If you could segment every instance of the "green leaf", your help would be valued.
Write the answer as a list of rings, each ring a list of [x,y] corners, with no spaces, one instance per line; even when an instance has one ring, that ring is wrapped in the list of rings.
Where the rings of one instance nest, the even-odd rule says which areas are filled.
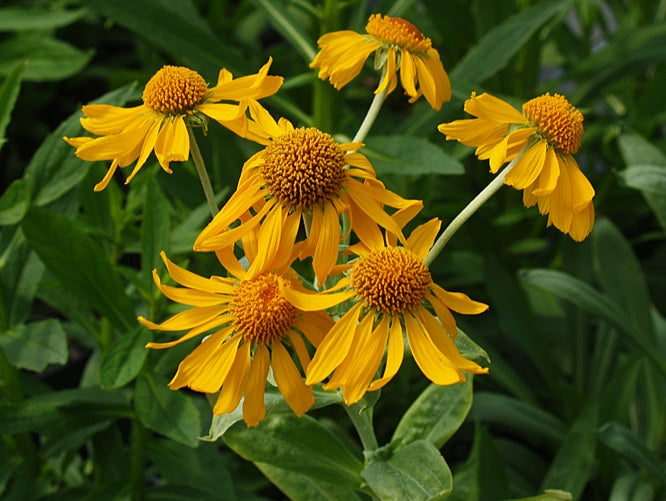
[[[145,346],[152,338],[152,333],[141,325],[137,326],[119,337],[115,341],[102,355],[100,365],[100,385],[106,389],[118,388],[123,386],[134,379],[140,371],[149,352]]]
[[[648,471],[660,482],[666,486],[666,473],[658,457],[651,451],[646,446],[634,432],[622,424],[614,422],[610,422],[605,424],[598,429],[598,437],[604,444],[612,449],[625,458],[630,460],[638,467],[644,468]]]
[[[41,145],[30,161],[25,173],[25,181],[28,188],[30,200],[37,205],[45,205],[59,198],[64,194],[80,184],[88,172],[92,163],[78,159],[74,154],[74,148],[62,140],[63,136],[79,136],[81,132],[81,126],[79,120],[81,113],[77,112],[60,125]],[[112,91],[94,102],[121,106],[131,99],[138,97],[134,83]]]
[[[198,438],[200,434],[200,415],[199,411],[190,398],[181,392],[170,390],[165,381],[148,371],[137,379],[134,398],[135,409],[140,420],[145,426],[175,441],[191,447],[197,447],[199,442]]]
[[[60,80],[74,75],[82,70],[87,64],[93,55],[92,51],[84,52],[67,43],[42,34],[28,33],[19,34],[0,42],[0,53],[3,57],[0,61],[0,75],[7,75],[19,64],[26,62],[23,79],[27,81],[49,81]]]
[[[476,343],[463,331],[459,328],[457,328],[457,335],[455,341],[454,340],[456,346],[462,355],[466,358],[474,361],[482,365],[490,365],[491,361],[490,357],[484,349]]]
[[[22,325],[18,325],[11,329],[0,333],[0,343],[8,359],[14,366],[38,372],[42,371],[50,364],[66,364],[68,357],[68,351],[66,334],[59,321],[54,318]]]
[[[350,489],[357,488],[360,484],[360,475],[362,464],[329,429],[308,415],[298,418],[292,413],[286,414],[268,414],[258,426],[249,429],[244,423],[237,423],[227,430],[223,437],[226,444],[242,457],[253,462],[269,464],[290,471],[294,471],[317,480],[338,485]]]
[[[437,448],[429,442],[422,440],[417,440],[395,452],[388,461],[376,461],[369,464],[362,472],[362,476],[377,497],[383,500],[431,500],[446,499],[451,492],[453,479],[449,467]]]
[[[161,262],[160,251],[169,252],[168,244],[170,239],[170,205],[153,176],[147,182],[141,227],[141,263],[144,280],[148,283],[152,283],[152,272]]]
[[[662,371],[666,374],[666,362],[655,353],[653,348],[647,340],[649,335],[643,331],[623,312],[621,307],[586,283],[561,271],[545,269],[533,269],[521,272],[523,280],[534,287],[548,291],[560,298],[570,302],[586,311],[607,321],[615,327],[626,333]]]
[[[73,10],[69,11],[65,10],[44,10],[30,9],[8,8],[2,8],[0,11],[0,31],[26,31],[49,30],[69,25],[81,18],[86,14],[86,9],[81,9]]]
[[[25,62],[19,62],[14,68],[10,70],[7,76],[0,86],[0,150],[6,140],[5,133],[7,126],[9,123],[11,114],[19,94],[22,76],[25,68]],[[0,19],[2,19],[1,14]]]
[[[508,396],[486,392],[477,392],[474,396],[474,400],[469,418],[484,422],[497,423],[517,431],[527,440],[542,442],[544,439],[552,443],[560,443],[565,434],[566,429],[562,422],[552,414],[536,406]]]
[[[121,331],[136,325],[134,309],[119,278],[101,247],[78,227],[75,222],[60,215],[37,207],[32,207],[23,219],[22,226],[28,241],[49,270],[62,284],[67,286],[78,298],[106,317]]]
[[[23,217],[28,207],[27,189],[25,182],[21,179],[13,181],[0,198],[0,226],[17,224]]]
[[[572,501],[572,497],[571,493],[562,490],[552,489],[548,489],[544,491],[544,494],[536,496],[524,498],[514,498],[506,501]]]
[[[324,501],[337,501],[343,499],[349,501],[359,501],[362,499],[355,490],[347,486],[341,486],[310,477],[297,472],[284,469],[265,463],[255,463],[256,467],[291,500],[296,501],[309,501],[314,499]]]
[[[586,485],[591,475],[596,459],[596,447],[597,441],[596,432],[598,413],[596,402],[592,402],[585,406],[576,420],[572,425],[557,452],[542,483],[542,488],[562,489],[571,493],[573,499],[580,499]]]
[[[405,413],[397,426],[391,441],[397,448],[401,448],[417,440],[426,440],[436,447],[441,448],[463,423],[472,405],[473,393],[473,377],[468,375],[467,382],[445,386],[431,384],[423,391]]]
[[[612,301],[617,304],[635,326],[637,331],[645,334],[647,340],[655,340],[650,307],[651,301],[646,281],[641,266],[629,244],[620,232],[608,219],[602,218],[596,222],[592,235],[593,251],[596,273],[605,292]]]
[[[627,166],[642,165],[652,165],[666,167],[666,155],[656,146],[638,134],[632,133],[624,133],[618,137],[618,145],[624,161]]]
[[[484,81],[502,69],[529,40],[536,31],[555,15],[563,11],[570,3],[566,0],[551,2],[542,2],[527,9],[505,20],[481,39],[477,45],[467,52],[465,56],[450,73],[451,82],[461,81],[470,86],[474,86]]]
[[[310,63],[316,57],[315,42],[310,37],[308,33],[302,28],[302,21],[294,18],[285,4],[281,1],[269,0],[253,0],[254,4],[266,13],[267,18],[273,28],[291,43],[292,47],[301,54],[306,63]]]
[[[620,179],[624,181],[627,186],[634,188],[642,192],[648,204],[655,214],[663,229],[666,229],[666,166],[650,165],[633,165],[619,173]]]
[[[370,137],[365,141],[366,145],[361,151],[372,163],[378,175],[393,174],[408,176],[417,176],[426,174],[455,175],[464,173],[464,169],[461,163],[446,153],[438,146],[424,138],[409,137],[397,136],[376,136]]]

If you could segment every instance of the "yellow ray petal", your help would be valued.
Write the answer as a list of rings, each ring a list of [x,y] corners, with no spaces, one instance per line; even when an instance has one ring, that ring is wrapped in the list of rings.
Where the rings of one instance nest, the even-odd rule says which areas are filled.
[[[274,342],[272,346],[272,363],[273,373],[279,390],[288,404],[297,416],[302,416],[314,403],[314,397],[312,388],[305,385],[298,370],[292,360],[290,355],[280,342]]]
[[[150,342],[146,344],[145,348],[158,349],[164,349],[169,348],[193,338],[205,332],[207,332],[220,326],[229,323],[230,319],[228,315],[224,313],[191,329],[185,334],[179,338],[173,341],[160,343],[156,342]],[[150,323],[143,317],[139,316],[138,319],[142,324],[153,329],[155,324]],[[233,329],[233,326],[227,327],[223,330]]]
[[[432,289],[434,293],[447,307],[456,312],[469,315],[482,313],[488,310],[489,306],[483,303],[479,302],[473,300],[463,293],[457,292],[451,292],[447,291],[437,284],[433,284]]]
[[[187,161],[189,157],[190,142],[186,124],[181,116],[177,116],[170,120],[167,118],[157,138],[155,145],[155,153],[160,165],[167,173],[171,174],[172,172],[169,166],[171,161],[183,162]]]
[[[102,180],[93,187],[94,191],[97,192],[104,190],[110,181],[118,166],[118,160],[114,159],[106,174]]]
[[[536,182],[536,187],[531,193],[536,196],[542,196],[550,194],[555,189],[560,173],[559,163],[554,148],[547,148],[545,161],[543,169]]]
[[[264,393],[269,366],[270,358],[268,350],[265,345],[260,343],[257,347],[247,375],[247,379],[245,384],[243,410],[244,419],[248,427],[256,426],[264,417],[266,411],[264,401]]]
[[[434,218],[429,221],[419,226],[413,230],[410,236],[407,240],[406,247],[412,252],[418,256],[421,260],[425,259],[437,236],[441,227],[441,220]]]
[[[250,366],[251,360],[250,349],[251,351],[251,343],[245,341],[237,351],[236,356],[227,377],[222,386],[222,388],[213,409],[213,414],[218,415],[225,414],[233,411],[238,405],[242,396],[245,383]]]
[[[354,296],[355,290],[347,290],[335,293],[322,293],[302,292],[291,288],[283,287],[281,283],[280,289],[285,298],[296,308],[303,311],[309,311],[324,310],[336,305]]]
[[[547,143],[542,140],[525,150],[523,154],[513,169],[506,175],[505,184],[512,186],[516,189],[521,190],[530,186],[537,178],[542,171],[545,162],[546,156]]]
[[[328,314],[323,311],[313,311],[311,312],[302,312],[297,318],[294,326],[302,333],[303,333],[313,346],[317,348],[325,336],[335,324]]]
[[[229,298],[215,293],[193,289],[172,287],[162,284],[156,270],[153,270],[153,278],[159,290],[168,298],[178,303],[193,306],[207,306],[220,305],[228,302]],[[224,294],[229,294],[233,292],[233,287],[229,286],[228,291]]]
[[[569,230],[569,234],[574,240],[579,242],[584,240],[591,232],[594,224],[595,214],[593,203],[591,201],[587,207],[579,211],[574,212]]]
[[[172,279],[181,285],[188,288],[213,293],[224,293],[228,291],[229,286],[233,283],[219,278],[215,280],[203,277],[177,265],[170,260],[162,250],[159,254],[166,266],[168,272]]]
[[[139,321],[143,324],[152,329],[170,331],[186,330],[209,321],[227,310],[228,306],[207,306],[188,309],[178,313],[167,320],[160,324],[156,324],[147,320],[143,317],[139,317]]]
[[[338,248],[340,240],[340,229],[339,216],[333,204],[325,203],[323,211],[316,208],[313,211],[313,217],[312,224],[314,228],[315,224],[319,229],[318,237],[313,258],[313,268],[319,284],[324,282],[335,264],[338,256]]]
[[[322,387],[326,390],[335,389],[348,384],[354,385],[360,368],[364,366],[367,358],[367,351],[363,348],[367,345],[368,339],[372,334],[372,329],[374,321],[374,314],[370,313],[363,316],[355,330],[351,345],[346,356],[335,370],[329,382]]]
[[[401,323],[398,314],[392,316],[388,339],[387,354],[387,358],[384,372],[382,377],[372,382],[368,387],[368,391],[374,391],[381,388],[393,378],[400,368],[404,354],[404,341]]]

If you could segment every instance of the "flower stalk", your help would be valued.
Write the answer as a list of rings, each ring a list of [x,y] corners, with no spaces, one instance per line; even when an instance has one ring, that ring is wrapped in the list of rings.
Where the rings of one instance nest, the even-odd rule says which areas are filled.
[[[190,152],[198,175],[201,182],[208,206],[212,216],[215,217],[219,211],[217,205],[215,198],[214,191],[212,187],[208,173],[194,134],[192,128],[188,127],[187,128],[190,141]]]

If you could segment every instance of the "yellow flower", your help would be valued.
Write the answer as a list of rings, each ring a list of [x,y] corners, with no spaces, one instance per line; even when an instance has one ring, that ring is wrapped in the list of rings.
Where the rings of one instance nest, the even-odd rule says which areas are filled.
[[[594,207],[592,202],[595,192],[589,181],[581,171],[573,155],[578,151],[583,133],[583,117],[580,111],[571,105],[564,96],[545,94],[524,103],[521,113],[504,101],[485,93],[478,96],[473,92],[471,98],[465,102],[464,110],[475,117],[438,125],[439,131],[446,135],[447,140],[454,139],[470,146],[476,146],[476,154],[480,160],[489,159],[491,172],[496,173],[506,163],[517,159],[515,166],[506,176],[504,183],[523,191],[523,200],[526,208],[537,204],[541,214],[548,214],[548,226],[552,225],[578,242],[590,235],[594,222]]]
[[[264,260],[285,259],[295,251],[301,259],[313,256],[313,268],[320,283],[330,274],[336,263],[341,235],[340,214],[348,216],[351,228],[361,241],[381,236],[380,226],[400,235],[396,222],[383,210],[385,205],[413,214],[421,209],[422,201],[406,200],[388,190],[376,179],[374,170],[366,157],[356,151],[364,145],[360,143],[337,143],[332,136],[315,128],[294,128],[289,121],[281,118],[278,124],[264,110],[251,106],[253,118],[268,131],[271,139],[267,147],[253,156],[244,164],[236,191],[221,210],[194,242],[195,251],[209,251],[231,247],[241,238],[251,233],[260,225],[257,236],[261,253],[251,267],[263,267]],[[301,218],[306,218],[308,235],[294,247]]]
[[[143,92],[143,104],[135,107],[125,108],[102,104],[83,105],[84,118],[80,119],[84,129],[100,137],[85,137],[63,138],[76,149],[76,155],[83,160],[94,161],[112,160],[112,164],[103,180],[94,187],[94,191],[101,191],[106,187],[118,167],[123,168],[137,161],[135,167],[124,183],[128,184],[144,164],[153,149],[163,170],[171,174],[170,161],[184,162],[189,158],[190,143],[187,127],[198,126],[207,127],[207,121],[210,117],[244,138],[256,140],[248,129],[245,113],[249,102],[274,94],[282,84],[283,77],[267,75],[272,60],[269,60],[256,74],[234,79],[231,73],[223,68],[219,73],[217,85],[210,89],[199,73],[184,67],[164,66],[148,81]],[[222,99],[236,103],[221,103]]]
[[[430,39],[426,37],[411,23],[404,19],[372,14],[366,26],[366,34],[361,34],[348,30],[332,32],[324,35],[318,40],[320,51],[309,66],[320,69],[318,75],[321,80],[330,77],[330,81],[338,91],[360,73],[366,60],[371,53],[375,53],[375,70],[384,69],[383,76],[375,93],[386,90],[387,94],[393,91],[397,84],[397,72],[400,71],[400,82],[411,103],[423,95],[434,110],[439,110],[444,102],[450,100],[451,96],[450,82],[441,62],[438,51],[433,47]]]
[[[248,426],[256,426],[265,417],[264,390],[270,365],[279,390],[292,410],[300,417],[312,406],[314,399],[311,387],[306,386],[290,352],[295,352],[302,368],[308,367],[310,357],[303,336],[316,347],[333,322],[324,312],[300,311],[286,300],[282,291],[304,290],[295,273],[285,266],[272,271],[260,270],[255,274],[246,273],[232,252],[219,251],[217,255],[221,263],[233,275],[228,278],[213,276],[206,278],[177,266],[161,253],[170,276],[183,287],[174,287],[161,284],[158,274],[153,272],[157,286],[165,296],[178,303],[194,306],[177,314],[159,325],[139,316],[140,322],[150,328],[168,331],[188,331],[175,341],[147,344],[149,348],[162,349],[171,347],[201,334],[213,331],[181,363],[169,386],[173,391],[185,386],[203,393],[214,393],[221,389],[213,410],[215,415],[229,413],[236,408],[243,396],[243,416]]]
[[[454,343],[457,332],[455,320],[450,310],[465,314],[477,314],[487,310],[487,305],[472,300],[465,294],[447,291],[433,282],[428,268],[423,261],[432,246],[441,224],[439,220],[434,219],[414,229],[403,248],[396,246],[393,238],[380,239],[370,244],[358,244],[349,248],[360,258],[351,262],[349,272],[327,293],[314,294],[293,290],[284,290],[285,296],[295,307],[303,310],[328,308],[349,300],[355,303],[336,323],[321,342],[306,372],[306,384],[316,384],[332,374],[324,389],[342,388],[343,396],[348,406],[361,399],[367,391],[374,391],[384,386],[397,372],[403,360],[403,333],[405,333],[415,361],[427,378],[437,384],[447,385],[465,381],[464,371],[480,374],[489,371],[462,356]],[[386,352],[386,361],[382,377],[374,379]]]

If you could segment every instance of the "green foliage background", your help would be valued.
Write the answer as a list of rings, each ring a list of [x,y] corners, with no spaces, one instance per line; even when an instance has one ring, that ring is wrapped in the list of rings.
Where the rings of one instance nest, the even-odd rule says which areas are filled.
[[[657,500],[666,498],[666,244],[666,1],[333,0],[204,0],[62,1],[3,2],[0,8],[0,297],[0,498],[9,500],[68,499],[370,499],[370,490],[383,499],[491,500],[521,498],[606,500]],[[116,181],[100,194],[91,191],[108,166],[79,161],[61,136],[80,136],[80,106],[93,101],[123,105],[137,102],[144,83],[164,64],[187,65],[213,83],[221,66],[239,75],[253,73],[272,55],[271,73],[286,77],[282,91],[264,102],[275,115],[351,138],[369,104],[377,78],[370,68],[339,93],[308,69],[320,34],[339,29],[362,30],[372,11],[407,18],[433,40],[451,77],[454,98],[436,113],[422,100],[411,106],[398,90],[389,96],[364,150],[383,182],[405,197],[424,199],[423,221],[437,215],[446,223],[491,179],[487,164],[476,160],[470,149],[444,140],[435,125],[465,116],[461,106],[472,90],[490,92],[517,104],[547,91],[564,93],[585,115],[585,134],[577,160],[596,188],[597,223],[591,236],[580,245],[545,225],[545,218],[522,207],[521,194],[505,187],[469,221],[430,268],[437,283],[492,305],[488,314],[459,320],[461,328],[489,354],[491,374],[448,389],[430,385],[409,359],[374,406],[375,429],[382,449],[367,463],[335,395],[318,394],[316,409],[300,420],[288,413],[278,393],[267,393],[268,417],[258,428],[249,429],[233,415],[211,421],[209,402],[200,394],[170,391],[165,385],[194,342],[162,352],[143,349],[155,335],[137,324],[136,315],[160,319],[176,310],[154,288],[150,270],[163,271],[158,250],[201,274],[220,273],[210,255],[191,253],[192,242],[209,217],[192,164],[177,166],[169,177],[154,163],[143,168],[129,188]],[[213,126],[201,145],[220,203],[232,192],[243,163],[258,147]],[[423,467],[439,473],[425,480]]]

